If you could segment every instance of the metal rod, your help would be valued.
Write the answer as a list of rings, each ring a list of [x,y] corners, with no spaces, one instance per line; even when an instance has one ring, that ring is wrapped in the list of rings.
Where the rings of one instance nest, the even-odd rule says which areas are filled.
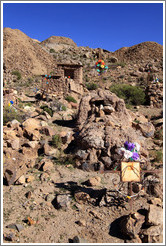
[[[128,186],[128,190],[131,197],[132,196],[132,182],[127,183],[129,184]],[[130,209],[132,213],[133,207],[133,203],[132,198],[130,198],[129,205],[130,203]]]
[[[99,172],[103,174],[104,173],[120,173],[122,171],[112,170],[105,170],[107,171],[100,170]]]
[[[157,173],[159,171],[157,170],[141,170],[141,172],[147,173],[150,172],[148,173],[152,172]]]

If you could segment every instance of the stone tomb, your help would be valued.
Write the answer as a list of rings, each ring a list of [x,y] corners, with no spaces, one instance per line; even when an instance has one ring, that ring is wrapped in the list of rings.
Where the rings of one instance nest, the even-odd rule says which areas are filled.
[[[42,77],[42,84],[41,88],[45,90],[47,94],[48,93],[55,93],[59,95],[67,95],[68,93],[73,94],[83,95],[82,76],[82,65],[76,64],[57,64],[54,70],[55,71],[53,71],[45,77],[45,75],[41,75]],[[51,78],[49,78],[49,75],[51,75]]]

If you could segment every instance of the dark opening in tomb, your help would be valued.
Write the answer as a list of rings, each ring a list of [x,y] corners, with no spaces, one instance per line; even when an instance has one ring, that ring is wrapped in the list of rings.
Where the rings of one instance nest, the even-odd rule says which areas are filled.
[[[104,105],[104,100],[97,100],[94,102],[95,106],[100,106],[101,104]]]
[[[69,77],[69,75],[71,79],[74,79],[74,70],[72,69],[65,69],[64,71],[64,75],[65,77]]]

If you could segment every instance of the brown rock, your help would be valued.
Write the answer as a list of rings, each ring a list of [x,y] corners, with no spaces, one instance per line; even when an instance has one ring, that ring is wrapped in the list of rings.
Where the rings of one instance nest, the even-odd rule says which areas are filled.
[[[30,183],[34,181],[34,176],[30,175],[26,180],[27,183]]]
[[[3,139],[5,140],[9,140],[7,139],[13,140],[17,139],[17,135],[16,137],[17,132],[14,130],[9,129],[11,128],[3,128],[3,132],[4,134]]]
[[[99,186],[101,181],[101,178],[97,176],[96,177],[92,177],[87,181],[89,186]]]
[[[81,204],[88,202],[90,199],[90,198],[89,194],[88,194],[84,192],[77,192],[77,194],[76,192],[74,196],[76,200],[76,201]]]
[[[116,110],[111,106],[104,106],[104,112],[110,114]]]
[[[55,132],[56,133],[54,129],[48,126],[43,126],[40,131],[42,133],[46,135],[47,136],[51,136],[51,138],[54,134],[55,136]]]
[[[136,120],[140,122],[141,123],[147,123],[148,121],[148,119],[143,115],[137,115],[135,119]]]
[[[62,143],[65,144],[71,142],[72,138],[72,132],[68,132],[62,131],[63,132],[59,132],[61,133],[59,134],[62,140]]]
[[[20,146],[20,142],[19,138],[17,138],[13,140],[7,140],[8,145],[10,145],[11,146],[13,150],[19,150]]]
[[[7,183],[9,185],[13,184],[19,177],[26,173],[27,169],[26,165],[26,161],[23,156],[22,154],[17,153],[13,156],[14,160],[13,161],[12,157],[8,158],[4,163],[3,170],[3,176]]]
[[[24,137],[29,139],[31,141],[40,140],[41,135],[40,134],[38,130],[34,130],[29,128],[24,128],[23,133]]]
[[[45,162],[42,167],[43,171],[49,171],[53,169],[54,165],[52,162],[53,161],[49,161],[49,160]]]
[[[137,213],[133,213],[135,214],[129,214],[129,215],[124,217],[120,222],[120,224],[121,232],[125,235],[129,236],[131,239],[136,238],[140,231],[143,223],[144,223],[145,218],[144,216]]]
[[[82,219],[81,218],[78,222],[77,220],[77,224],[80,226],[84,226],[85,228],[86,224],[86,220]]]
[[[42,173],[40,177],[40,180],[43,182],[48,180],[50,176],[49,175],[48,173]],[[52,198],[52,200],[53,200],[53,199]]]
[[[15,128],[20,126],[20,122],[15,119],[11,121],[8,126],[12,127],[10,128]]]
[[[44,114],[48,120],[51,119],[50,113],[49,115],[46,111],[45,112],[44,110]]]
[[[16,184],[25,184],[25,176],[23,174],[16,182]]]
[[[105,114],[103,110],[101,108],[99,111],[99,117],[101,117],[101,118],[105,116]]]
[[[49,145],[47,143],[45,144],[44,145],[44,153],[49,156],[51,155],[55,155],[53,156],[57,157],[59,156],[59,150],[55,148],[53,148]]]
[[[163,223],[163,209],[160,207],[156,206],[152,204],[153,205],[150,205],[148,212],[147,224],[150,225],[162,225]]]
[[[142,233],[143,234],[146,241],[144,242],[147,243],[163,243],[163,226],[159,225],[157,226],[151,226],[147,229],[144,229]]]
[[[98,162],[97,153],[96,149],[92,148],[92,149],[89,154],[88,158],[89,164],[93,164]]]
[[[23,127],[28,129],[28,128],[32,130],[39,130],[41,128],[40,121],[36,119],[32,118],[30,118],[28,119],[22,123]]]
[[[25,158],[26,157],[27,159],[31,159],[39,157],[38,156],[38,152],[36,147],[36,149],[34,148],[22,147],[22,152]]]
[[[98,212],[94,210],[92,210],[88,212],[96,218],[102,220],[102,219]]]
[[[112,158],[115,154],[116,149],[122,147],[125,141],[129,140],[131,142],[138,142],[141,146],[141,151],[145,153],[147,150],[147,145],[144,138],[142,133],[140,133],[140,128],[138,123],[134,128],[131,121],[136,118],[136,115],[130,115],[125,106],[124,100],[120,99],[114,94],[110,92],[99,89],[90,93],[81,99],[78,115],[77,127],[78,125],[79,134],[76,139],[77,143],[77,148],[89,154],[88,156],[84,155],[82,159],[82,164],[87,163],[92,163],[90,164],[98,163],[103,160],[103,157],[108,157]],[[99,117],[99,112],[103,111],[105,107],[115,108],[111,114],[105,113],[103,117]],[[106,165],[107,160],[102,162],[106,164],[104,166],[106,169]],[[148,124],[150,123],[146,122],[141,124]],[[145,159],[148,158],[147,152]],[[96,151],[93,154],[93,148]],[[149,128],[147,127],[146,131],[148,131]],[[144,117],[142,120],[145,121]],[[78,152],[77,150],[76,156]]]
[[[162,205],[162,200],[159,198],[153,198],[149,201],[154,205],[159,206],[161,207]]]
[[[77,109],[78,108],[78,104],[73,102],[70,102],[70,104],[73,109]]]
[[[154,135],[155,129],[152,123],[148,122],[147,123],[143,123],[139,124],[139,127],[145,137],[150,138],[148,137],[153,137]]]

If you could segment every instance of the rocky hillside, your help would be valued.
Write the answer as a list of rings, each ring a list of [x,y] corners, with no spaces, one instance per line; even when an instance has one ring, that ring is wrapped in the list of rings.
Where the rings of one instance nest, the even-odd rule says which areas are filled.
[[[3,90],[3,199],[3,238],[5,243],[81,243],[163,243],[163,119],[162,46],[153,42],[147,42],[113,52],[98,48],[78,47],[71,39],[53,36],[42,42],[30,38],[20,31],[4,28],[4,75],[12,75],[4,78],[7,82]],[[50,89],[48,94],[44,93],[39,83],[39,74],[53,71],[55,63],[83,63],[83,86],[84,90],[81,96],[77,95],[78,87],[75,91],[78,99],[73,96],[72,79],[68,78],[70,82],[69,93],[67,97],[57,89],[56,93]],[[140,182],[133,182],[129,191],[128,182],[121,182],[119,173],[121,169],[121,178],[127,170],[121,168],[120,161],[129,159],[123,153],[126,140],[140,146],[140,150],[134,147],[133,160],[139,153],[141,170]],[[146,88],[146,94],[149,99],[149,105],[129,105],[131,109],[127,108],[127,102],[110,91],[110,86],[123,85],[123,83],[134,85],[130,90],[131,94],[138,98],[142,95],[132,89]],[[101,56],[105,60],[109,70],[101,76],[98,75],[94,65]],[[137,167],[129,169],[138,176]],[[159,83],[152,80],[154,75],[159,77]],[[97,87],[89,89],[87,85],[93,85]],[[12,82],[10,87],[9,80],[10,77]],[[151,68],[151,74],[147,73]]]
[[[40,45],[25,34],[19,30],[15,29],[8,28],[4,28],[3,39],[4,64],[7,69],[8,70],[12,70],[10,71],[16,70],[20,71],[22,75],[26,75],[29,76],[33,74],[42,74],[47,72],[47,69],[52,67],[54,63],[53,61],[53,57],[44,50],[42,49]]]
[[[45,46],[51,49],[53,49],[57,51],[61,50],[68,46],[70,46],[77,47],[76,43],[71,39],[70,38],[55,36],[51,36],[51,37],[41,42],[41,45],[45,47]]]
[[[148,62],[151,60],[162,60],[163,52],[163,46],[155,42],[145,42],[138,44],[131,47],[124,47],[114,52],[114,54],[119,60],[126,61],[135,61],[139,62],[143,60],[147,62]]]
[[[100,48],[94,49],[87,47],[78,47],[74,41],[69,38],[53,36],[41,42],[32,39],[19,30],[15,30],[10,28],[4,28],[4,33],[3,42],[4,48],[4,67],[9,71],[17,70],[21,72],[22,76],[27,75],[29,76],[42,74],[53,69],[55,63],[82,63],[84,67],[84,82],[88,82],[90,80],[97,82],[99,79],[94,68],[95,63],[101,54],[109,68],[107,73],[105,76],[105,82],[108,82],[108,85],[120,76],[124,78],[124,82],[130,82],[131,78],[133,82],[137,82],[141,76],[146,77],[145,70],[146,65],[150,63],[154,66],[155,73],[160,77],[162,77],[162,60],[163,48],[160,44],[153,42],[146,42],[130,47],[125,47],[113,52]],[[115,74],[112,68],[112,65],[123,65],[124,69],[115,69]],[[130,75],[130,73],[138,72],[140,73],[136,75]],[[128,77],[132,76],[132,78]]]

